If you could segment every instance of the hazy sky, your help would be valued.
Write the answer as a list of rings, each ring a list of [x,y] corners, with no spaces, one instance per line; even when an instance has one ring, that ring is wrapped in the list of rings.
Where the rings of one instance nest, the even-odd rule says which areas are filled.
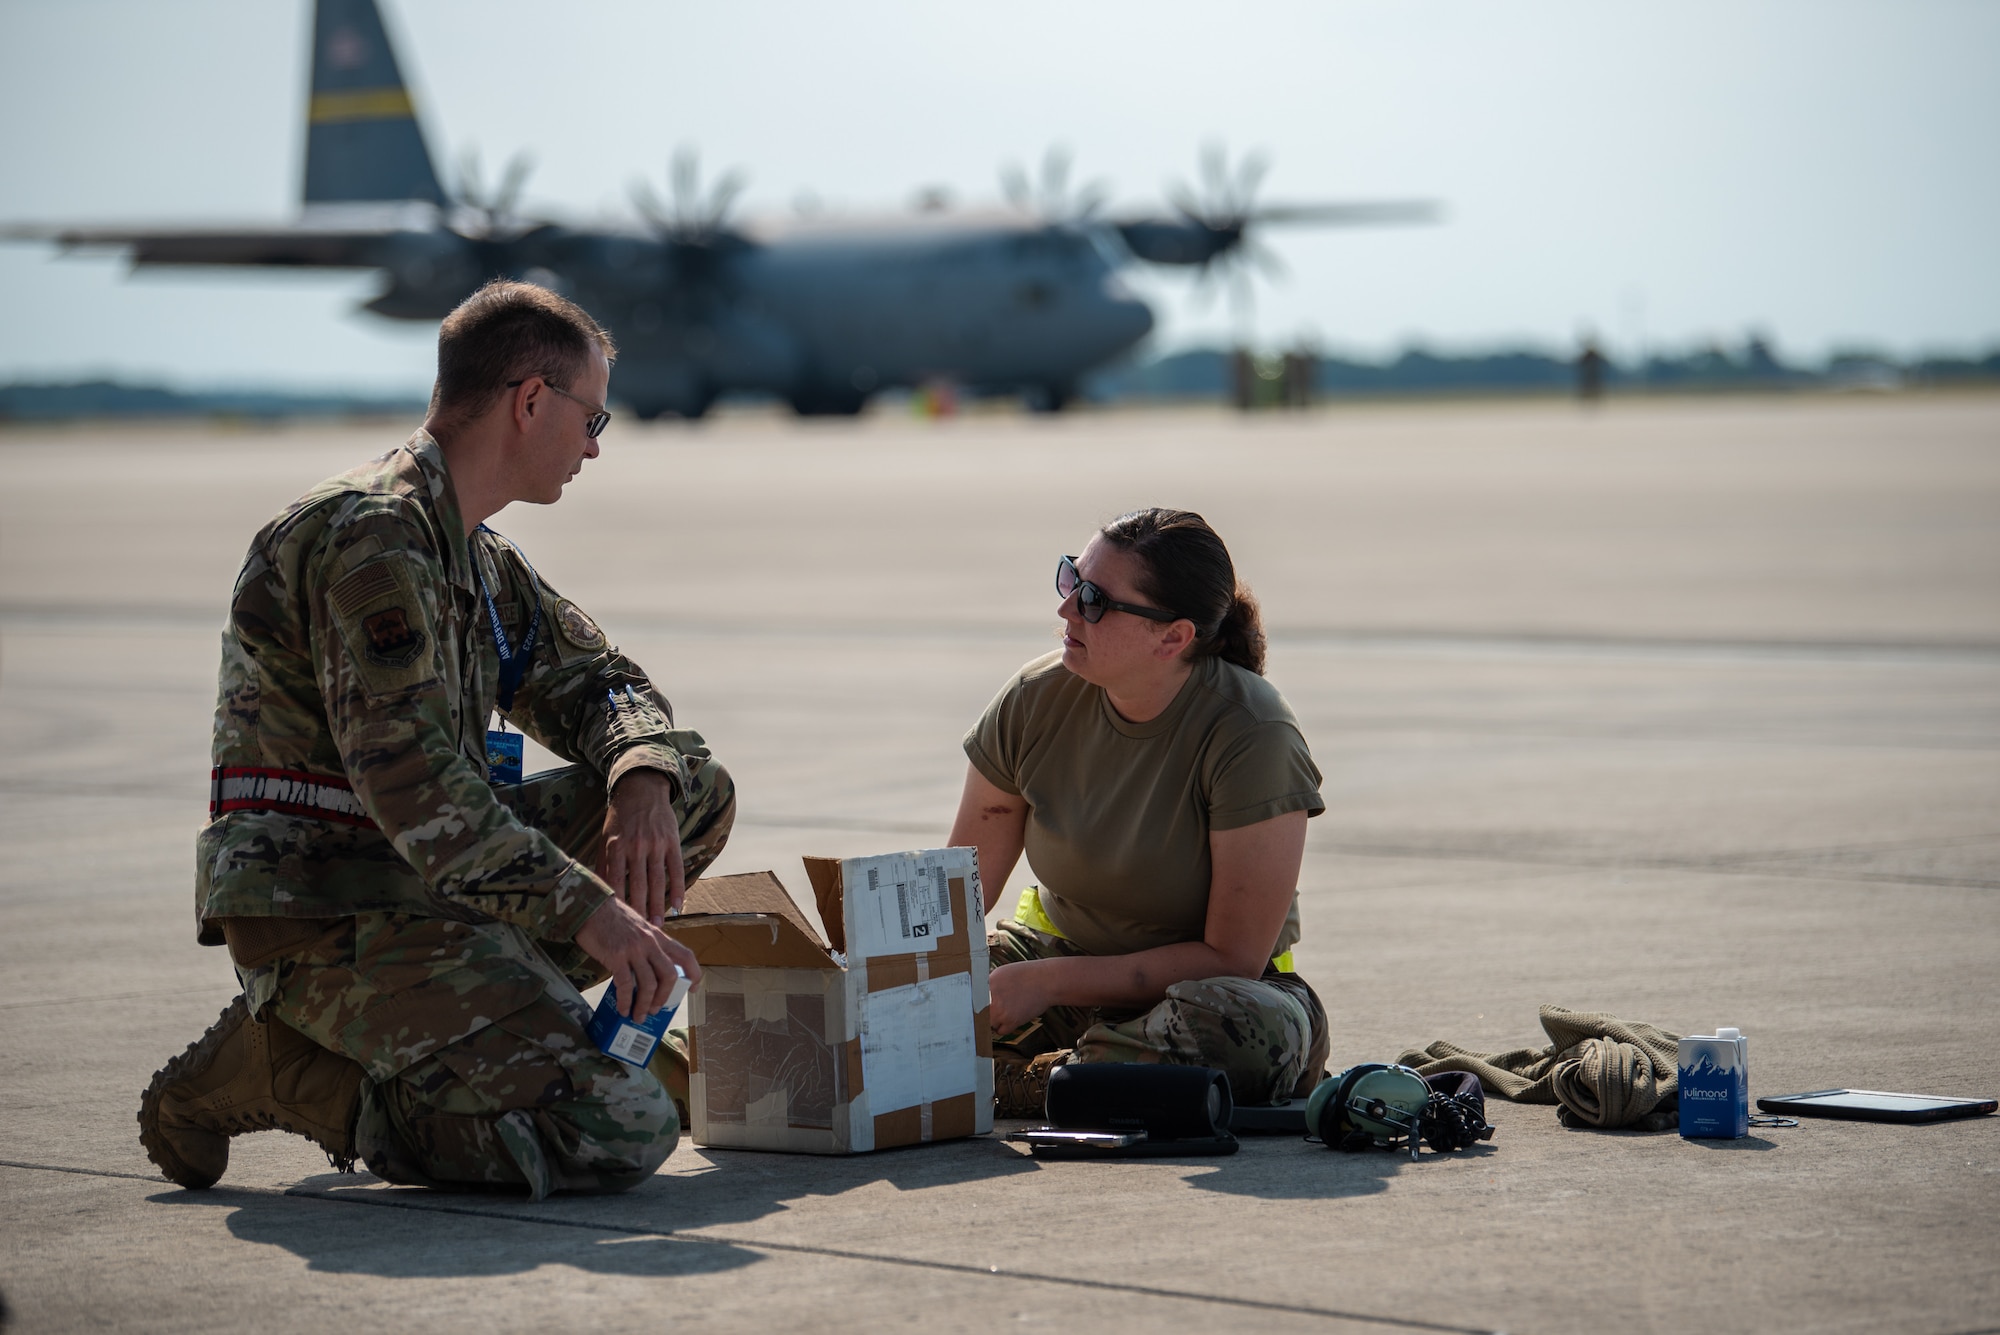
[[[920,187],[947,186],[960,200],[994,199],[999,164],[1070,144],[1082,176],[1108,176],[1121,203],[1154,202],[1211,139],[1272,154],[1266,199],[1436,198],[1450,210],[1441,227],[1265,234],[1290,276],[1259,287],[1255,331],[1268,344],[1309,333],[1329,348],[1386,355],[1415,340],[1446,350],[1529,342],[1566,349],[1590,325],[1620,352],[1768,332],[1791,357],[1860,344],[1906,353],[2000,344],[2000,3],[1984,0],[1685,0],[1670,4],[1383,0],[1247,5],[1149,0],[660,3],[647,0],[382,0],[435,155],[533,153],[529,208],[572,218],[623,211],[634,176],[661,178],[674,145],[696,144],[708,169],[737,164],[752,174],[748,210],[784,214],[805,191],[836,207],[903,208]],[[0,222],[280,221],[294,212],[301,169],[309,0],[0,0]],[[159,274],[128,280],[111,260],[53,260],[45,247],[0,244],[0,379],[101,371],[184,383],[423,388],[433,330],[353,314],[368,277]],[[1225,306],[1194,312],[1180,280],[1142,275],[1168,348],[1227,334]]]

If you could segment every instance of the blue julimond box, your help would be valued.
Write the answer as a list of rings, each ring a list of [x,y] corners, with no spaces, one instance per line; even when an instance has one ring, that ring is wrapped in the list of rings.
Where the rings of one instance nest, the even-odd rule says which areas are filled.
[[[1678,1046],[1678,1097],[1680,1134],[1689,1138],[1741,1138],[1749,1133],[1747,1041],[1736,1028],[1719,1028],[1714,1036],[1681,1037]]]

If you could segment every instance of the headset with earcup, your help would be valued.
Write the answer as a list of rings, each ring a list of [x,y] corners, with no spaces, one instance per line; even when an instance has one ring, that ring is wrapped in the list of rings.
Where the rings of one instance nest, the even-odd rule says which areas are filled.
[[[1462,1149],[1479,1139],[1491,1139],[1492,1129],[1483,1118],[1483,1097],[1475,1079],[1450,1072],[1439,1080],[1450,1087],[1438,1088],[1410,1067],[1383,1063],[1362,1063],[1323,1080],[1307,1100],[1306,1119],[1308,1136],[1332,1148],[1350,1152],[1374,1146],[1407,1149],[1415,1160],[1423,1143],[1440,1152]]]

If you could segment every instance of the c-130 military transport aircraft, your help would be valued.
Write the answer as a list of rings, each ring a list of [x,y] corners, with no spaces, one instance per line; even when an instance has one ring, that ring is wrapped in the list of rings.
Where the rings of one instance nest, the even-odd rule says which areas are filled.
[[[1353,224],[1428,220],[1434,209],[1423,202],[1251,207],[1263,164],[1253,156],[1232,174],[1217,150],[1204,159],[1204,196],[1182,191],[1164,215],[1100,219],[1097,190],[1065,194],[1066,159],[1051,154],[1038,197],[1018,170],[1005,180],[1010,209],[982,214],[930,211],[886,221],[801,220],[779,226],[736,226],[729,211],[743,180],[732,173],[703,196],[691,156],[676,158],[669,202],[642,188],[634,196],[642,220],[619,227],[586,227],[520,219],[512,212],[526,169],[518,158],[492,193],[480,189],[469,166],[455,199],[442,186],[374,0],[317,0],[302,216],[296,225],[223,229],[7,228],[13,238],[55,240],[67,248],[126,250],[138,266],[277,266],[382,270],[387,285],[365,308],[390,319],[437,320],[492,276],[526,277],[563,291],[609,327],[621,347],[610,392],[638,416],[700,418],[722,393],[757,392],[787,400],[800,414],[857,414],[875,391],[945,380],[972,394],[1021,393],[1038,410],[1060,410],[1083,375],[1133,347],[1153,327],[1152,311],[1120,285],[1115,270],[1134,259],[1245,279],[1252,226],[1267,223]]]

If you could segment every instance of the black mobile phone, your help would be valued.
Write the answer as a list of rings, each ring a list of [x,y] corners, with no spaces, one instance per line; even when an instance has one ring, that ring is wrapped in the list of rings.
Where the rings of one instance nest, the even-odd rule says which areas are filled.
[[[1105,1158],[1190,1158],[1233,1154],[1239,1146],[1237,1138],[1226,1132],[1209,1137],[1154,1140],[1143,1130],[1080,1130],[1050,1127],[1034,1127],[1006,1134],[1005,1140],[1026,1143],[1037,1158],[1060,1159]]]
[[[1928,1122],[1990,1114],[1999,1106],[1994,1099],[1971,1099],[1854,1089],[1831,1089],[1757,1099],[1758,1109],[1767,1112],[1840,1119],[1911,1123]]]
[[[1073,1148],[1102,1150],[1125,1149],[1142,1143],[1147,1139],[1145,1131],[1104,1131],[1060,1129],[1052,1127],[1031,1128],[1008,1135],[1007,1139],[1026,1143],[1035,1148]]]

